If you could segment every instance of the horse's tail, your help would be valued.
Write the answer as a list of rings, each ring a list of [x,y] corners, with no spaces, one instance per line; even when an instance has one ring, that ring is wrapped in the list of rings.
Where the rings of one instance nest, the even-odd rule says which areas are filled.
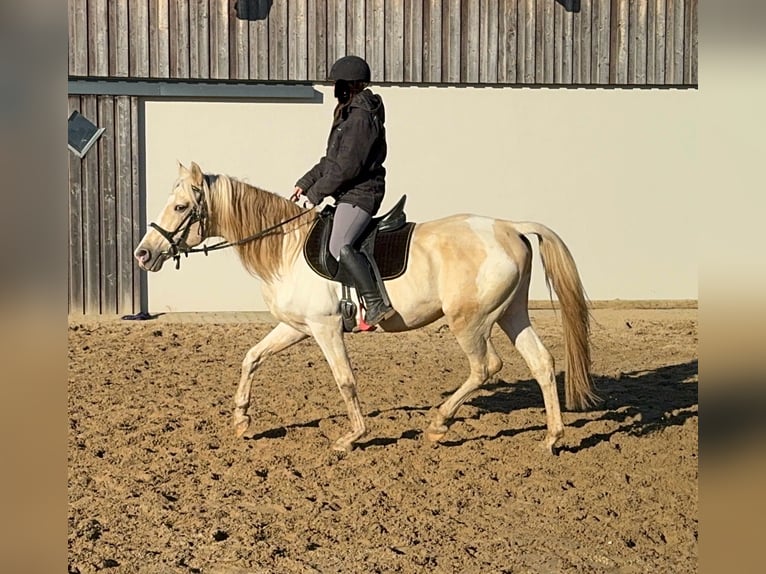
[[[595,404],[599,400],[594,390],[590,372],[591,361],[589,339],[589,311],[585,293],[574,259],[565,243],[555,232],[542,224],[530,222],[513,223],[519,233],[537,235],[539,239],[541,257],[545,273],[546,284],[549,290],[552,286],[559,300],[562,314],[563,330],[566,362],[565,379],[566,408],[571,410],[576,409],[584,409]]]

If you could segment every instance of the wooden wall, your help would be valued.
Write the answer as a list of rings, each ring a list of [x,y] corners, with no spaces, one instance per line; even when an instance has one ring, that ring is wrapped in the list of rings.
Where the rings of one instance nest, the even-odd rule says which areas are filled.
[[[360,54],[370,62],[375,82],[414,84],[537,85],[647,85],[696,86],[698,78],[697,49],[698,0],[118,0],[69,0],[69,74],[71,78],[194,79],[223,79],[290,82],[324,81],[334,60],[346,54]],[[83,160],[70,153],[70,211],[69,298],[71,314],[118,314],[138,312],[141,304],[140,273],[132,260],[132,250],[140,235],[139,110],[142,101],[134,96],[69,96],[69,110],[76,110],[107,130]]]
[[[344,54],[359,54],[370,62],[375,82],[513,85],[696,85],[698,76],[697,53],[698,0],[133,0],[127,1],[69,0],[69,75],[84,77],[105,77],[323,81],[333,61]]]
[[[132,257],[133,249],[141,235],[140,227],[139,150],[138,98],[107,96],[69,96],[69,111],[76,110],[106,129],[96,145],[82,159],[69,152],[69,312],[73,314],[124,314],[136,312],[140,306],[140,275]]]

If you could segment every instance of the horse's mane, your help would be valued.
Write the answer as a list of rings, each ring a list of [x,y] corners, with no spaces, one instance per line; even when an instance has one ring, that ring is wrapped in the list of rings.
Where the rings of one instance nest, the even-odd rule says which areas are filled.
[[[210,176],[210,202],[211,222],[216,233],[231,242],[248,237],[288,219],[304,211],[299,206],[285,198],[226,175]],[[240,258],[245,268],[251,273],[267,281],[279,275],[280,269],[287,263],[291,263],[299,252],[310,227],[308,224],[317,217],[313,211],[258,239],[236,246]]]

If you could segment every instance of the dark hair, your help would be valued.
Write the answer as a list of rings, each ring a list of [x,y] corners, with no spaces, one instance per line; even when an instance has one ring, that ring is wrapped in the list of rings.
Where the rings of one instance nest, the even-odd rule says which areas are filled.
[[[341,115],[346,113],[354,97],[366,89],[369,83],[362,81],[353,81],[344,83],[348,87],[347,98],[342,101],[340,97],[334,111],[334,120],[337,120]],[[336,98],[337,97],[337,90],[336,93]]]

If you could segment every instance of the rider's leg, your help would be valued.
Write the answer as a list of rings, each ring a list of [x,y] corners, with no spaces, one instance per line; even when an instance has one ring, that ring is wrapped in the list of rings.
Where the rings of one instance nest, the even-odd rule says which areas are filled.
[[[336,208],[329,243],[329,250],[332,256],[339,261],[341,248],[346,245],[352,245],[365,229],[371,220],[371,216],[367,212],[360,208],[346,203],[339,203]]]
[[[367,226],[371,218],[369,214],[360,208],[344,203],[339,203],[336,209],[330,240],[329,251],[339,261],[339,268],[343,267],[352,278],[358,293],[364,302],[366,311],[365,320],[368,325],[372,326],[394,315],[394,310],[384,303],[372,271],[365,257],[353,248],[353,244]]]

